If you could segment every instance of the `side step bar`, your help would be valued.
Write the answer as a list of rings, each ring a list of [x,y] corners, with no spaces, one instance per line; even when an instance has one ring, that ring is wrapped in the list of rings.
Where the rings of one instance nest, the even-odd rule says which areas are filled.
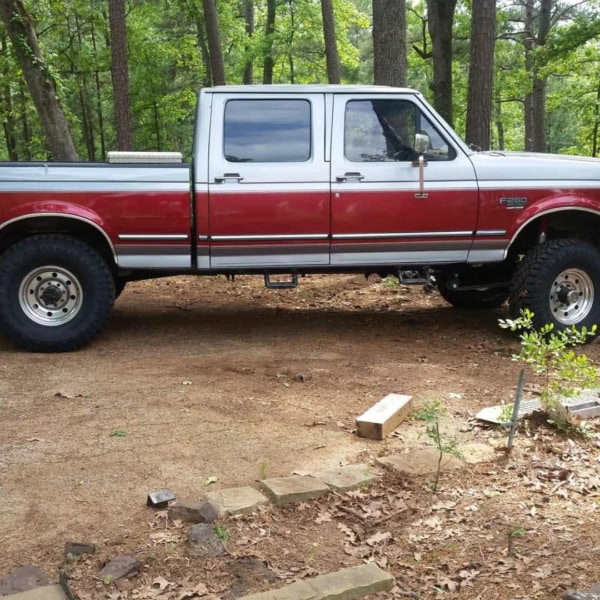
[[[277,281],[273,282],[270,278],[270,275],[267,271],[264,275],[265,286],[270,289],[290,289],[298,287],[298,277],[297,273],[290,273],[291,281]]]

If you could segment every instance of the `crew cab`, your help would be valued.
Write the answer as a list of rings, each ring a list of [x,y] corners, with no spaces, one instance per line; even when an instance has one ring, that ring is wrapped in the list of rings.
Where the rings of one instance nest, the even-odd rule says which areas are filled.
[[[93,339],[107,323],[113,303],[127,282],[171,275],[259,274],[269,287],[295,286],[301,274],[358,272],[398,276],[403,282],[436,285],[447,302],[459,308],[497,307],[507,300],[513,314],[529,307],[537,324],[554,323],[557,327],[590,326],[600,321],[600,160],[526,153],[476,152],[468,147],[416,90],[368,86],[224,86],[201,90],[198,96],[192,165],[185,164],[178,153],[111,153],[107,163],[0,163],[0,331],[19,346],[38,352],[72,351]],[[288,280],[271,281],[273,274],[286,275]]]

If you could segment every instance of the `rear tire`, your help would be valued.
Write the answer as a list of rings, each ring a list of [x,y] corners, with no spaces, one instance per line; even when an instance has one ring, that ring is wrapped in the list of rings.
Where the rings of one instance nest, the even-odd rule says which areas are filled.
[[[596,324],[600,324],[600,251],[589,243],[576,240],[551,240],[537,246],[529,252],[517,267],[512,280],[509,310],[512,317],[518,317],[521,310],[526,308],[534,313],[533,322],[536,329],[552,322],[556,330],[563,330],[574,325],[578,328],[585,327],[589,329]]]
[[[42,352],[61,352],[75,350],[95,338],[107,322],[115,297],[115,286],[113,276],[103,258],[93,249],[81,241],[62,235],[39,235],[20,241],[6,251],[0,258],[0,330],[16,344],[28,350]]]

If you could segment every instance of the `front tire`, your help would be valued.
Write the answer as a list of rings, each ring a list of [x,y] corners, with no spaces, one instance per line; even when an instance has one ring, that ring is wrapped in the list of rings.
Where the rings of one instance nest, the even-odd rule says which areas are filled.
[[[551,322],[557,330],[563,330],[572,326],[589,328],[600,323],[600,251],[590,243],[574,240],[552,240],[537,246],[529,252],[518,266],[513,277],[509,307],[511,316],[518,317],[521,310],[526,308],[534,313],[533,324],[538,329]]]
[[[38,235],[18,242],[0,257],[0,330],[16,344],[28,350],[42,352],[61,352],[75,350],[92,340],[101,330],[108,319],[115,297],[114,279],[105,261],[96,251],[81,241],[62,235]]]

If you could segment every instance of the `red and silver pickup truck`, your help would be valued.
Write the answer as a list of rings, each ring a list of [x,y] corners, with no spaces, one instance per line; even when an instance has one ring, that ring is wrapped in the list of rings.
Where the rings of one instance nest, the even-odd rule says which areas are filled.
[[[443,297],[455,307],[496,307],[508,300],[513,314],[525,306],[535,313],[535,324],[553,323],[558,327],[591,325],[600,321],[600,160],[524,153],[473,152],[415,90],[380,87],[320,86],[226,86],[203,90],[199,93],[192,165],[183,164],[179,154],[141,153],[112,153],[107,163],[3,163],[0,167],[0,330],[18,345],[31,350],[49,352],[74,350],[94,338],[105,325],[116,297],[128,281],[172,275],[261,274],[269,287],[295,286],[301,274],[356,272],[398,276],[402,282],[436,284]],[[289,275],[284,281],[270,281],[274,274]]]

